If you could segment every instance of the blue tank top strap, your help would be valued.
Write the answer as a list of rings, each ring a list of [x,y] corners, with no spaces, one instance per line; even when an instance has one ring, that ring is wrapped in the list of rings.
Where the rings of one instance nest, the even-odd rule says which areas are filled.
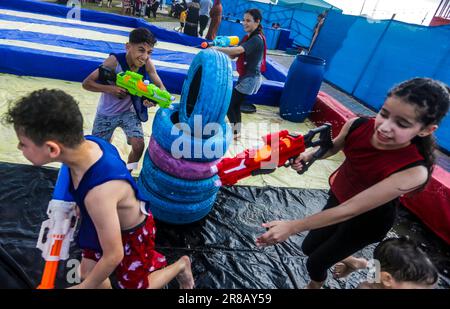
[[[130,68],[126,60],[126,53],[110,53],[110,55],[114,55],[122,68],[122,69],[124,72],[128,70],[130,70]],[[138,73],[144,77],[144,80],[149,80],[149,77],[147,72],[145,69],[145,65],[141,67],[140,67],[138,71],[136,72]]]
[[[95,227],[87,211],[84,201],[89,191],[95,187],[112,180],[123,180],[128,182],[134,190],[136,198],[141,201],[147,202],[144,196],[140,193],[136,183],[126,167],[126,163],[121,158],[116,148],[108,142],[100,138],[92,136],[86,136],[86,139],[97,143],[101,149],[103,153],[100,159],[89,168],[84,175],[76,191],[70,178],[70,190],[80,210],[82,218],[78,235],[77,240],[79,247],[83,249],[90,249],[101,253],[101,248]]]

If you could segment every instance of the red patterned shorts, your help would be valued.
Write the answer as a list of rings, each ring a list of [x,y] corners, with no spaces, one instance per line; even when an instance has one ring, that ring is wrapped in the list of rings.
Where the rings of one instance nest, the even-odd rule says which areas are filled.
[[[122,240],[124,251],[124,258],[115,270],[114,274],[118,287],[124,289],[145,289],[149,287],[148,275],[152,272],[166,266],[167,264],[165,257],[160,253],[154,250],[155,244],[155,238],[156,228],[151,213],[140,225],[130,230],[122,231]],[[83,249],[82,254],[83,258],[90,259],[97,262],[101,259],[102,254],[93,250],[87,249]]]

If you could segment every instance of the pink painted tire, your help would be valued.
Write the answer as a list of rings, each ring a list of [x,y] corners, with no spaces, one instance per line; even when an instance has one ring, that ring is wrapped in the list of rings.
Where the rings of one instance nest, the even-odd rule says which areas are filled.
[[[211,169],[211,167],[216,165],[220,160],[216,160],[211,162],[200,162],[190,161],[182,159],[176,159],[173,157],[159,145],[153,137],[151,137],[148,149],[149,154],[151,159],[157,167],[168,174],[178,178],[190,180],[197,180],[204,179],[212,177],[215,173]]]

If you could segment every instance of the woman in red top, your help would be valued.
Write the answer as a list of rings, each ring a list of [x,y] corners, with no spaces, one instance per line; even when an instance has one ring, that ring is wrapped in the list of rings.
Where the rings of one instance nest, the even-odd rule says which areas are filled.
[[[307,288],[320,288],[326,280],[328,269],[340,261],[336,266],[336,276],[341,277],[355,269],[366,267],[365,260],[350,256],[368,245],[382,240],[393,225],[396,213],[394,203],[400,196],[423,188],[430,177],[434,163],[432,134],[449,109],[450,99],[450,88],[441,82],[426,78],[416,78],[402,83],[391,90],[376,118],[368,119],[361,118],[348,120],[339,134],[333,141],[333,148],[323,157],[328,157],[343,149],[346,156],[345,162],[330,177],[330,197],[322,212],[301,219],[288,221],[273,221],[262,225],[269,230],[255,240],[258,246],[268,246],[284,241],[291,235],[310,230],[302,245],[302,250],[309,257],[306,264],[311,280]],[[297,158],[292,166],[294,170],[301,170],[304,162],[309,162],[317,148],[303,153]]]

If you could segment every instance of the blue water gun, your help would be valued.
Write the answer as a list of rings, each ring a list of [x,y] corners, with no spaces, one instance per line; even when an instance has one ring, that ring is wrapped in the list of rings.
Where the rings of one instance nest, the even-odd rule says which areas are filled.
[[[202,48],[207,48],[212,46],[225,47],[235,46],[239,44],[239,40],[240,40],[238,36],[218,36],[211,42],[203,42],[201,45]]]

